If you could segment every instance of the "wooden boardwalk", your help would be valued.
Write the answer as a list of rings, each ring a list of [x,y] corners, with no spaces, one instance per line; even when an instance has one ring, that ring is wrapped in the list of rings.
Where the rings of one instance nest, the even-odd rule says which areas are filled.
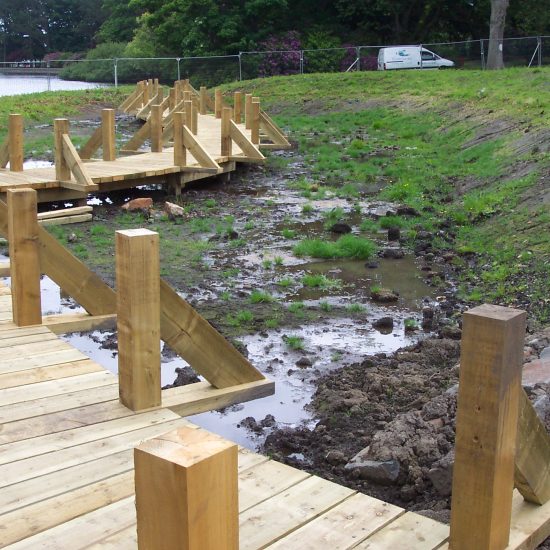
[[[0,546],[14,549],[81,549],[88,548],[137,549],[134,492],[133,448],[146,440],[185,425],[201,430],[167,408],[135,413],[118,403],[118,378],[60,339],[44,326],[18,328],[12,322],[10,289],[0,284]],[[239,471],[240,549],[394,549],[421,550],[447,548],[448,526],[338,485],[240,448]],[[550,505],[538,506],[528,503],[516,492],[514,497],[510,548],[531,548],[547,534]]]

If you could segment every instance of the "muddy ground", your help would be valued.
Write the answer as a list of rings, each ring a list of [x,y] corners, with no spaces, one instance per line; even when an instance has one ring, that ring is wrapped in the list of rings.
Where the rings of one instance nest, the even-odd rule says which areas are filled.
[[[414,249],[386,231],[369,232],[361,229],[363,222],[399,212],[414,217],[415,212],[399,211],[401,205],[375,201],[368,189],[358,197],[330,194],[319,200],[306,199],[294,183],[308,174],[308,168],[295,150],[274,154],[266,167],[241,168],[229,182],[214,180],[193,185],[177,200],[161,189],[139,189],[93,198],[95,224],[67,227],[58,234],[112,285],[114,281],[112,234],[116,228],[144,225],[159,231],[165,244],[162,255],[163,276],[258,367],[278,384],[276,396],[191,418],[196,422],[248,446],[267,452],[274,458],[387,501],[448,521],[460,338],[460,313],[467,307],[457,300],[452,248],[436,252],[429,244],[434,235],[418,228],[419,238]],[[379,245],[377,255],[367,260],[314,260],[294,256],[293,247],[304,236],[334,240],[340,236],[327,223],[335,209],[343,213],[339,222],[347,225],[353,234],[371,237]],[[116,335],[109,332],[68,336],[74,344],[99,357],[108,349],[107,367],[116,370]],[[189,383],[196,380],[193,371],[164,348],[163,383]],[[131,198],[150,196],[156,201],[148,213],[121,214],[120,206]],[[529,387],[530,395],[548,426],[550,405],[545,385]],[[533,359],[549,346],[549,332],[529,336],[526,354]],[[168,219],[163,210],[165,199],[179,202],[187,211],[182,220]],[[385,304],[371,298],[373,285],[393,290],[397,301]],[[85,133],[96,123],[92,112],[75,124],[74,134]],[[118,122],[122,137],[131,134],[135,123],[122,116]],[[324,275],[323,285],[312,288],[303,282],[307,275]],[[356,454],[367,447],[365,456],[350,463]],[[258,292],[265,293],[265,300],[253,301]],[[446,238],[444,226],[436,237]]]

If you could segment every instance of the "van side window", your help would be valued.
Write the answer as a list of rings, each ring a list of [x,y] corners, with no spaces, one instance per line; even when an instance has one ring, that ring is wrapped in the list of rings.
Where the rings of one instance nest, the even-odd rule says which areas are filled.
[[[434,60],[435,58],[434,54],[433,54],[429,52],[425,52],[423,51],[421,55],[422,62],[423,61]]]

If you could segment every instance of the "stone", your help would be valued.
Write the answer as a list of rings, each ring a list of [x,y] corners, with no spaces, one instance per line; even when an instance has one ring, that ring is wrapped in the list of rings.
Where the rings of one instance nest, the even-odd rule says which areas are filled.
[[[371,291],[371,298],[379,302],[383,303],[387,303],[396,302],[398,299],[399,295],[395,292],[389,289],[383,288],[377,288]]]
[[[332,450],[327,453],[325,459],[329,464],[333,465],[337,465],[342,464],[346,462],[346,458],[343,452],[336,450]]]
[[[369,261],[365,263],[365,267],[366,267],[369,269],[375,269],[379,267],[379,262],[373,261]]]
[[[383,258],[396,259],[402,259],[404,256],[404,252],[402,249],[393,247],[387,247],[389,248],[384,248],[381,254]]]
[[[302,368],[307,368],[312,366],[313,364],[311,360],[307,357],[304,356],[297,360],[295,364],[299,367]]]
[[[381,329],[393,329],[394,323],[394,321],[392,317],[386,316],[373,321],[372,325],[374,328]]]
[[[460,340],[462,333],[461,329],[455,325],[448,325],[443,327],[439,330],[441,338],[447,338],[455,340]]]
[[[441,496],[446,497],[451,495],[453,470],[455,456],[454,455],[454,450],[452,450],[435,463],[428,472],[428,477],[436,490]]]
[[[389,227],[387,233],[387,237],[388,241],[399,241],[401,234],[399,227]]]
[[[164,207],[164,209],[166,213],[170,219],[174,219],[180,217],[184,217],[185,212],[183,207],[180,206],[176,204],[169,202],[165,202]]]
[[[77,242],[78,238],[76,234],[74,233],[72,233],[68,236],[67,240],[70,244],[71,243]]]
[[[548,395],[544,394],[545,395],[538,396],[533,403],[533,407],[535,410],[537,415],[542,422],[545,422],[546,417],[550,411],[550,399]]]
[[[397,215],[402,216],[406,216],[417,217],[420,215],[418,211],[414,208],[409,206],[403,205],[399,206],[398,206],[396,211]]]
[[[421,230],[416,234],[416,238],[419,240],[429,240],[433,239],[433,234],[427,231]]]
[[[539,359],[528,363],[523,367],[522,378],[522,384],[527,387],[532,387],[539,383],[543,383],[547,384],[550,383],[550,358],[545,359]]]
[[[121,208],[128,211],[142,211],[148,213],[151,209],[153,205],[153,199],[148,197],[142,197],[144,198],[139,198],[131,200],[127,203],[123,204]]]
[[[334,223],[330,228],[330,231],[333,233],[340,234],[344,234],[351,233],[352,229],[351,226],[345,223],[341,222],[336,222],[338,223]]]
[[[388,460],[382,461],[362,459],[362,452],[360,452],[345,465],[345,469],[349,472],[358,471],[358,477],[366,480],[385,485],[392,485],[397,479],[400,472],[400,463],[396,460]]]

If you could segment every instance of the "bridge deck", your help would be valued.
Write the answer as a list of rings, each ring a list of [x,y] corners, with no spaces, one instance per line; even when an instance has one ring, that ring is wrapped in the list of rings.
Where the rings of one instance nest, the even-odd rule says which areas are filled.
[[[119,403],[117,377],[57,337],[44,326],[18,328],[11,322],[11,298],[9,288],[0,284],[0,546],[14,549],[59,549],[110,548],[120,550],[137,548],[134,493],[133,448],[141,442],[189,423],[177,414],[165,408],[136,414]],[[244,449],[239,450],[240,549],[247,549],[392,549],[425,550],[447,547],[448,526],[285,465]],[[531,548],[545,536],[550,509],[527,504],[516,493],[510,548]]]
[[[182,183],[210,176],[213,174],[201,172],[200,166],[190,151],[188,154],[188,166],[182,168],[174,164],[173,148],[169,147],[158,154],[146,151],[128,156],[122,156],[113,161],[92,160],[85,162],[86,171],[94,183],[99,185],[99,192],[106,192],[111,190],[164,181],[170,174],[182,174]],[[0,194],[9,189],[20,187],[32,188],[40,192],[40,200],[58,200],[56,190],[63,189],[65,196],[79,193],[64,188],[64,184],[55,178],[55,167],[47,167],[26,169],[21,172],[11,172],[5,169],[0,169]],[[235,162],[250,162],[235,142],[232,146],[232,157],[221,156],[221,121],[210,115],[198,115],[198,128],[197,139],[214,160],[226,171],[235,170]],[[244,124],[239,124],[240,129],[250,138],[251,131],[246,129]],[[75,183],[74,176],[71,181]]]

